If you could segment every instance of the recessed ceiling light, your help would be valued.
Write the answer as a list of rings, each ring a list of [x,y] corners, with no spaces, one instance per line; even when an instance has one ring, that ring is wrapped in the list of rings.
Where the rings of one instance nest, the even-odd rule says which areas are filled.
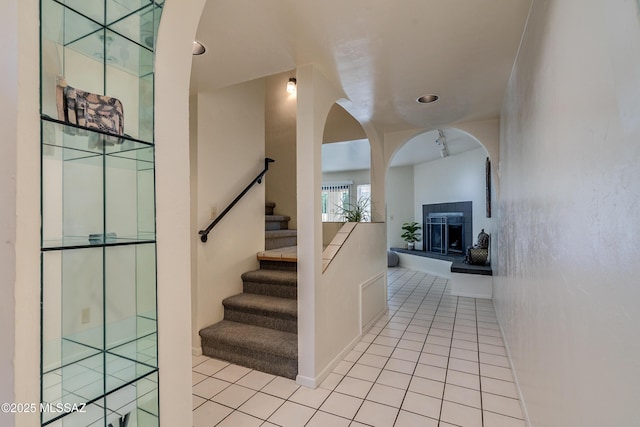
[[[424,95],[416,99],[418,100],[415,100],[419,103],[424,103],[422,104],[431,103],[437,101],[439,98],[439,96],[434,94],[427,94],[429,95]]]
[[[193,55],[201,55],[205,53],[206,49],[203,44],[197,41],[194,41],[193,44],[193,52],[192,50]]]

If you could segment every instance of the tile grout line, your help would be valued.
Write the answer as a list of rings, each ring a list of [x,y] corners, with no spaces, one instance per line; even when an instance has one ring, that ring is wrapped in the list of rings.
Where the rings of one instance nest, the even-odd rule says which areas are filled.
[[[386,322],[385,327],[386,327],[396,315],[400,308],[408,301],[411,296],[420,286],[425,277],[428,277],[432,275],[427,274],[414,286],[410,294],[409,294],[405,297],[404,298],[403,303],[395,310],[393,314],[390,318],[389,321]],[[392,357],[391,357],[393,354],[393,350],[392,353],[388,356],[384,366],[382,368],[375,381],[373,381],[374,387],[377,382],[377,380],[380,376],[381,375],[384,368]],[[404,393],[403,400],[400,405],[398,409],[398,414],[396,414],[396,418],[394,420],[394,425],[397,420],[397,418],[399,415],[402,405],[403,402],[404,404],[404,399],[406,396],[410,383],[404,391]],[[355,421],[355,417],[364,404],[365,401],[371,390],[369,390],[363,399],[363,401],[355,415],[353,420],[351,421]],[[424,301],[436,280],[435,277],[428,289],[420,304]],[[394,293],[394,296],[402,289],[407,285],[406,281],[405,283],[399,290]],[[398,338],[398,343],[393,347],[394,351],[398,348],[397,345],[400,341],[402,337]],[[412,321],[414,319],[418,309],[416,309],[416,310],[411,318]],[[380,334],[384,328],[384,326],[381,331],[378,333],[376,337],[380,336]],[[404,334],[408,326],[407,325],[403,331],[403,336]],[[412,276],[413,279],[417,273],[416,271]],[[373,343],[373,341],[371,342],[367,348]],[[354,364],[354,367],[357,362],[357,360]],[[348,375],[348,371],[345,375],[346,376]],[[410,322],[406,324],[409,326]],[[386,405],[384,406],[388,406],[392,407],[390,405]],[[414,368],[414,373],[415,371],[415,366]],[[417,367],[417,363],[416,361],[416,365]],[[413,375],[412,373],[412,377],[413,379]],[[365,352],[362,353],[365,354]],[[426,337],[425,340],[426,342]],[[396,371],[391,371],[394,372]]]
[[[453,338],[455,331],[455,321],[457,317],[457,312],[459,300],[459,297],[456,297],[456,310],[454,316],[453,328],[451,332],[451,336],[449,346],[449,354],[447,358],[447,366],[445,372],[445,376],[443,389],[442,396],[440,404],[440,411],[438,419],[439,423],[443,422],[442,417],[442,413],[445,400],[445,394],[447,382],[446,382],[449,370],[449,365],[451,358],[451,351],[453,347]],[[447,285],[450,283],[447,279]]]
[[[394,426],[397,421],[401,411],[408,392],[409,392],[409,388],[414,377],[419,361],[420,356],[418,356],[418,360],[415,365],[411,374],[411,379],[408,386],[406,390],[404,390],[403,397],[394,420]],[[415,319],[416,314],[424,302],[428,297],[437,279],[434,275],[430,285],[425,295],[422,299],[411,320]],[[428,330],[421,348],[420,354],[422,354],[427,339],[433,323],[433,319],[432,319],[429,326]],[[440,297],[440,301],[441,301],[444,290],[443,293]],[[431,277],[431,275],[427,275],[426,277]],[[435,312],[433,317],[435,318]],[[437,307],[436,310],[437,313]]]
[[[383,402],[369,401],[396,410],[394,424],[398,422],[400,415],[402,411],[434,420],[420,412],[407,411],[401,407],[405,402],[411,384],[416,377],[416,373],[420,359],[426,348],[429,337],[442,337],[433,333],[437,330],[450,331],[449,344],[446,368],[444,372],[443,389],[440,399],[440,412],[437,421],[446,422],[441,419],[445,400],[444,397],[446,389],[451,359],[469,360],[470,354],[456,353],[457,357],[452,357],[453,349],[467,350],[468,346],[464,344],[453,346],[454,336],[458,327],[462,328],[457,332],[468,334],[469,319],[472,309],[475,328],[475,337],[462,335],[459,339],[466,342],[475,339],[478,368],[478,380],[480,399],[481,425],[485,424],[484,416],[485,412],[483,398],[483,383],[480,371],[481,363],[480,335],[484,341],[488,341],[484,345],[498,349],[505,346],[498,345],[494,339],[495,310],[492,306],[481,304],[475,297],[472,301],[462,300],[458,297],[446,294],[450,288],[450,281],[430,274],[408,270],[394,275],[388,286],[389,295],[387,301],[391,301],[385,321],[382,326],[376,326],[376,333],[369,342],[359,340],[363,345],[362,351],[357,350],[352,362],[348,360],[351,364],[344,374],[340,374],[340,381],[332,388],[324,389],[327,393],[318,406],[295,402],[291,398],[300,389],[299,385],[287,398],[261,391],[279,377],[272,378],[258,389],[237,383],[256,370],[250,370],[231,382],[214,376],[229,366],[234,366],[228,363],[223,367],[210,374],[204,374],[194,369],[206,362],[206,358],[192,366],[192,372],[202,375],[202,379],[192,386],[199,384],[208,379],[213,379],[227,383],[224,389],[219,391],[208,399],[192,394],[203,402],[192,410],[194,411],[209,401],[231,410],[219,423],[225,423],[236,411],[261,421],[263,425],[272,422],[267,420],[288,402],[311,409],[312,413],[305,424],[309,424],[319,411],[354,423],[358,422],[364,425],[369,425],[355,419],[364,406],[374,387],[383,384],[378,382],[382,373],[393,359],[401,362],[414,363],[413,368],[409,366],[400,364],[393,370],[387,371],[396,374],[405,374],[409,376],[409,382],[406,387],[389,386],[403,392],[402,397],[397,407]],[[321,408],[333,393],[342,394],[336,390],[347,377],[357,380],[366,381],[372,384],[371,388],[367,390],[354,413],[353,417],[349,418]],[[239,409],[243,405],[259,393],[281,399],[277,406],[265,419]],[[249,389],[252,393],[250,397],[242,402],[237,409],[212,400],[221,393],[228,389],[232,384]],[[398,340],[376,345],[390,348],[389,356],[378,355],[366,352],[371,349],[373,342],[381,337]],[[375,378],[365,371],[362,378],[348,375],[357,365],[373,369],[380,369],[380,373],[374,374]],[[412,333],[424,335],[424,339],[404,338],[411,326],[417,328]],[[489,357],[488,365],[503,368],[501,359]],[[436,355],[443,353],[435,347],[442,347],[447,344],[443,343],[434,343],[429,354]],[[374,359],[368,364],[363,363],[362,359],[365,354],[385,359]],[[522,419],[498,412],[494,412],[499,415],[521,421]],[[419,322],[425,321],[425,317],[430,318],[428,328]],[[399,350],[406,351],[406,354],[399,354],[394,359],[393,354]],[[455,403],[472,408],[477,408],[473,404],[461,403]],[[439,366],[436,360],[423,366]],[[421,392],[413,392],[422,396],[433,397],[432,394],[425,394]],[[437,377],[429,376],[423,377],[432,381],[437,381]],[[514,382],[501,379],[497,376],[490,376],[496,380],[507,382]],[[502,393],[489,393],[499,396],[512,398]],[[474,390],[474,388],[461,385],[456,387]],[[498,328],[499,337],[503,343],[502,331]],[[411,361],[414,357],[413,352],[417,353],[418,357],[416,361]],[[486,355],[495,354],[493,350],[489,350]],[[390,328],[389,324],[395,322],[394,329]],[[386,328],[389,335],[382,335]],[[481,325],[479,315],[485,324]],[[437,321],[443,324],[434,326]],[[373,334],[370,330],[364,335]],[[512,373],[512,365],[508,368]],[[419,303],[414,300],[420,298]],[[411,324],[419,320],[418,324]],[[359,397],[346,394],[346,396]]]
[[[478,371],[479,389],[480,397],[481,425],[484,427],[485,423],[484,416],[483,402],[482,383],[481,364],[480,351],[479,330],[478,321],[478,309],[477,298],[474,298],[474,305],[476,313],[475,312],[476,322],[476,331],[477,347],[478,363],[478,367],[479,373]]]
[[[372,345],[375,339],[368,343],[366,349],[362,353],[353,363],[351,367],[347,370],[338,383],[325,399],[324,399],[322,404],[318,407],[312,416],[306,424],[311,420],[320,409],[320,408],[333,392],[340,393],[336,390],[348,375],[348,374],[353,368],[364,354],[365,354],[367,349]],[[366,395],[367,397],[370,391],[370,389],[362,399],[362,401],[355,412],[353,418],[350,418],[349,421],[353,422],[358,413],[364,404],[366,400]],[[393,315],[390,315],[389,318],[385,324],[385,326],[381,328],[381,331],[376,334],[376,338],[380,337],[380,333],[385,328],[398,310],[394,309]],[[391,298],[388,298],[388,301],[393,298],[399,291],[398,289]],[[355,397],[359,399],[358,397],[349,395],[347,393],[347,396]],[[409,298],[406,296],[403,303]],[[349,377],[351,378],[360,379],[355,377]],[[411,277],[415,276],[415,272]],[[331,414],[337,416],[337,414]],[[391,358],[389,356],[387,359]],[[378,378],[379,376],[381,374],[378,374]],[[375,381],[372,382],[375,384]]]

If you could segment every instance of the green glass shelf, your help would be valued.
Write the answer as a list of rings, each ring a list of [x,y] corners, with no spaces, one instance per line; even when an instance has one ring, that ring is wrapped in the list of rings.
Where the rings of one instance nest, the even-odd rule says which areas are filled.
[[[42,311],[43,324],[42,349],[43,372],[51,372],[64,367],[108,354],[157,368],[156,279],[155,269],[148,266],[155,266],[155,243],[120,246],[110,246],[85,249],[67,249],[59,251],[45,251],[42,255],[43,278]]]
[[[82,413],[43,411],[40,425],[56,427],[102,427],[127,424],[142,427],[158,427],[158,366],[156,272],[154,107],[154,51],[164,0],[40,0],[41,138],[41,259],[42,271],[41,392],[43,404],[87,404]],[[117,98],[123,105],[124,135],[119,136],[73,125],[65,121],[58,109],[61,98],[60,88],[65,84],[83,91]]]
[[[147,143],[125,138],[121,144],[108,145],[101,142],[102,134],[82,129],[83,136],[77,134],[78,129],[73,128],[69,134],[66,126],[60,123],[42,120],[42,170],[47,179],[43,183],[42,249],[89,246],[108,244],[126,244],[155,241],[155,210],[154,147]]]
[[[122,101],[124,113],[124,132],[133,138],[153,142],[154,60],[153,47],[145,44],[154,44],[162,8],[151,3],[140,10],[114,23],[114,28],[102,26],[90,17],[78,13],[55,0],[42,0],[43,13],[41,34],[41,84],[41,113],[59,120],[56,101],[56,89],[59,76],[63,77],[68,85],[84,91],[114,97]],[[124,35],[116,30],[128,31]],[[141,25],[135,32],[135,24]]]

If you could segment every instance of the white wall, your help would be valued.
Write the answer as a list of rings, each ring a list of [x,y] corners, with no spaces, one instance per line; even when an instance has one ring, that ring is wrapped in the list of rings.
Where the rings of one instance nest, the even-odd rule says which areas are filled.
[[[192,94],[189,98],[189,137],[190,171],[189,177],[190,181],[190,236],[191,244],[190,248],[193,255],[197,254],[201,241],[193,236],[197,236],[201,226],[198,221],[198,112],[198,94]],[[198,295],[198,260],[197,256],[192,256],[190,260],[191,268],[191,331],[192,353],[195,355],[201,355],[201,351],[200,341],[197,328],[194,326],[198,324],[198,311],[197,307]]]
[[[291,217],[288,228],[297,229],[296,184],[296,95],[288,93],[285,89],[289,78],[295,76],[295,70],[266,77],[265,120],[266,124],[265,137],[265,150],[268,157],[272,158],[277,161],[271,164],[270,169],[266,176],[266,200],[276,203],[275,213]]]
[[[640,285],[640,246],[638,216],[640,205],[640,32],[640,11],[637,1],[572,0],[558,1],[534,1],[528,24],[506,95],[501,118],[501,195],[498,208],[498,256],[494,263],[494,300],[532,426],[629,426],[638,424],[637,404],[640,400]]]
[[[316,299],[317,284],[321,282],[322,270],[321,176],[321,148],[326,118],[333,104],[345,94],[323,75],[315,65],[306,65],[298,68],[297,133],[296,132],[297,178],[298,249],[298,377],[315,378],[318,353],[316,338],[317,327],[321,326],[317,321],[319,305]]]
[[[410,166],[394,167],[388,169],[386,179],[387,236],[387,247],[405,247],[405,242],[400,236],[402,232],[401,228],[403,223],[413,221],[414,215],[414,168]]]
[[[364,323],[370,322],[386,309],[386,255],[385,242],[386,227],[384,223],[355,223],[355,227],[325,270],[316,288],[317,321],[319,326],[316,331],[315,341],[317,350],[315,384],[317,386],[353,346],[361,334]]]
[[[18,122],[17,104],[18,100],[18,45],[17,41],[18,25],[18,5],[16,0],[3,4],[4,12],[0,16],[0,49],[3,53],[4,66],[0,70],[0,75],[4,84],[0,86],[0,124],[3,130],[3,154],[0,158],[0,191],[0,241],[4,242],[0,247],[0,269],[3,273],[0,279],[0,293],[4,296],[0,300],[0,322],[3,326],[0,330],[0,339],[4,344],[0,349],[0,378],[4,378],[0,385],[0,402],[15,402],[14,382],[15,376],[13,363],[15,347],[16,327],[15,309],[16,263],[16,217],[17,209],[16,176],[17,172]],[[3,425],[14,426],[14,415],[1,413],[0,420]]]
[[[463,153],[414,166],[414,220],[422,225],[422,205],[427,204],[472,201],[473,213],[473,228],[472,235],[475,243],[476,237],[483,227],[487,233],[492,234],[494,230],[492,218],[486,218],[485,165],[487,154],[483,147]],[[417,243],[416,247],[423,246]]]
[[[176,0],[166,0],[158,36],[155,66],[156,70],[155,119],[156,143],[156,193],[158,314],[159,380],[161,425],[192,425],[191,373],[191,303],[189,290],[191,279],[191,243],[192,237],[190,215],[191,204],[189,142],[189,90],[192,55],[192,45],[205,0],[193,0],[187,3]]]
[[[39,345],[40,329],[38,312],[40,291],[39,258],[40,189],[39,106],[39,65],[38,0],[8,0],[3,3],[0,21],[0,50],[3,54],[3,65],[0,69],[3,86],[0,90],[0,121],[3,130],[2,153],[0,164],[0,224],[1,247],[0,252],[0,291],[2,295],[0,306],[0,338],[3,343],[0,350],[0,395],[3,402],[39,402]],[[0,424],[4,426],[34,426],[39,420],[38,413],[15,415],[0,413]]]
[[[263,78],[219,90],[215,92],[198,94],[197,149],[197,193],[193,195],[197,200],[197,228],[203,229],[263,170],[265,153],[265,120],[264,116],[265,84]],[[199,242],[199,235],[192,235],[192,239],[197,239],[197,295],[195,309],[197,313],[197,322],[191,326],[195,349],[199,347],[198,330],[222,320],[224,314],[222,300],[227,297],[242,292],[241,273],[258,268],[256,253],[264,249],[264,218],[265,186],[261,184],[253,187],[211,232],[206,243]]]

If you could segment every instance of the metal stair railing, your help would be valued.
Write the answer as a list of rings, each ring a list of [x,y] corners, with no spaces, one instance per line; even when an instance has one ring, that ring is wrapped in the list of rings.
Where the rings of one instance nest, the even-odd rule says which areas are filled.
[[[209,233],[240,200],[256,183],[261,184],[263,178],[269,168],[269,164],[276,161],[270,158],[264,158],[264,169],[257,176],[254,180],[250,182],[248,186],[224,209],[211,223],[206,229],[199,231],[200,239],[203,243],[207,242]]]

